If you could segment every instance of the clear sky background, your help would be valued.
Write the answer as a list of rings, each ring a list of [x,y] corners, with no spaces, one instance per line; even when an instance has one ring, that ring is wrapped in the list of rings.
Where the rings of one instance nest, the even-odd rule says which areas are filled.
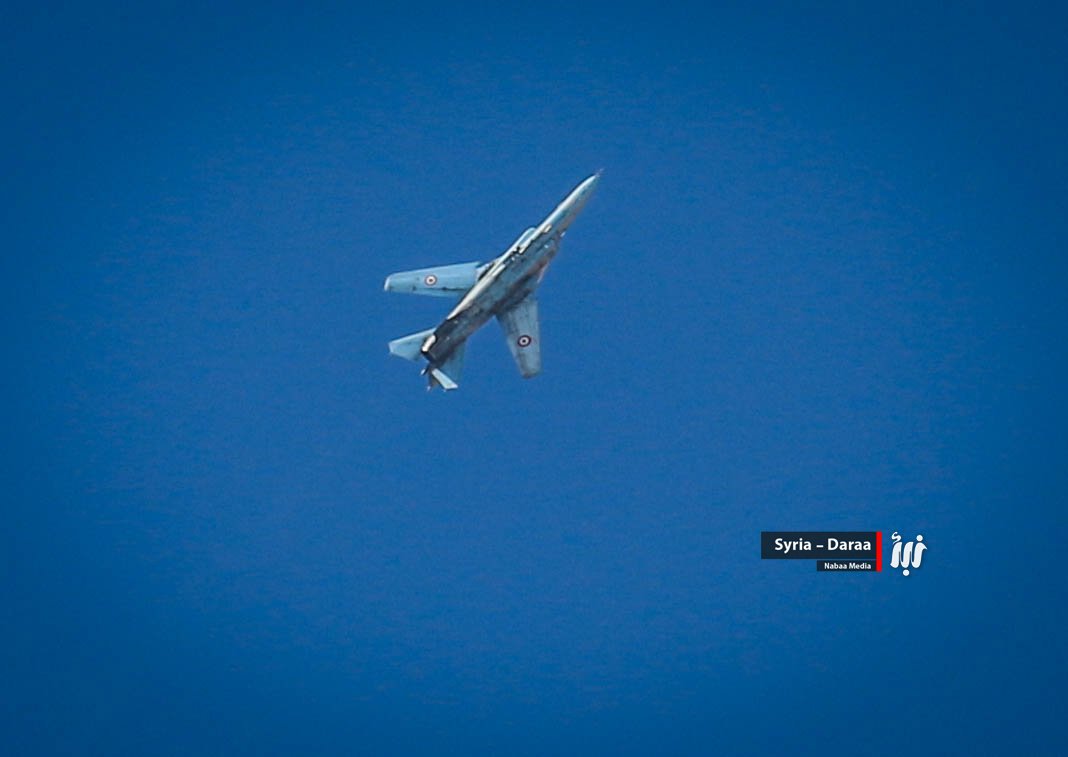
[[[10,11],[3,26],[4,412],[3,751],[8,754],[701,753],[1065,753],[1059,705],[1065,675],[1063,545],[1068,454],[1066,441],[1067,19],[1059,4],[963,4],[954,8],[762,4],[716,10],[703,4],[410,6],[388,10],[258,3],[221,12],[168,2],[144,8],[92,5]],[[572,229],[541,290],[544,375],[522,381],[494,324],[472,338],[460,392],[427,394],[416,366],[388,356],[386,341],[436,324],[448,302],[381,292],[390,271],[494,257],[594,170],[605,169],[598,191]],[[783,529],[922,532],[930,549],[914,575],[816,574],[811,563],[759,560],[759,531]]]

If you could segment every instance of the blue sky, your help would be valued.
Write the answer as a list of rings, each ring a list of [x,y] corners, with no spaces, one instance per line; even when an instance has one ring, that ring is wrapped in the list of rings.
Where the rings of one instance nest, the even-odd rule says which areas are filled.
[[[531,5],[524,10],[415,6],[393,11],[275,4],[218,11],[174,5],[23,9],[3,29],[7,345],[5,650],[6,752],[32,754],[606,753],[1063,752],[1053,700],[1066,671],[1058,548],[1065,521],[1066,17],[1057,5],[891,9],[771,4],[750,8]],[[594,170],[605,169],[598,192],[572,229],[541,290],[544,375],[522,381],[495,326],[473,337],[460,392],[427,394],[414,366],[387,356],[386,341],[434,325],[448,307],[441,300],[385,295],[381,281],[391,271],[493,257]],[[922,532],[930,549],[914,575],[817,575],[810,563],[759,561],[760,530]]]

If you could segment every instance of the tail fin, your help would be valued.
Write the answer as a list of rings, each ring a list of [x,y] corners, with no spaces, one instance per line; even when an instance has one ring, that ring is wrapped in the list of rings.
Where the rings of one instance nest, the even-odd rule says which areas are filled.
[[[421,350],[422,345],[429,336],[434,333],[434,328],[396,339],[389,343],[389,350],[392,355],[413,361],[417,361],[422,357]]]
[[[462,372],[466,343],[463,342],[449,354],[448,358],[439,365],[428,364],[422,373],[428,376],[429,389],[439,386],[447,391],[457,389]],[[389,350],[392,355],[413,361],[418,361],[424,358],[422,351],[422,345],[430,335],[434,333],[435,329],[429,329],[424,331],[409,335],[389,342]]]
[[[428,365],[424,372],[428,377],[428,389],[432,389],[436,386],[440,386],[446,391],[457,389],[462,372],[466,345],[463,341],[440,366]]]

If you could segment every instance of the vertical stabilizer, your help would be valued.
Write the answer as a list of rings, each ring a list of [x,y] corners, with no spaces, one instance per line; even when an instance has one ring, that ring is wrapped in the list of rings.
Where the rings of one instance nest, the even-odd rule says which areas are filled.
[[[466,342],[460,344],[440,366],[429,365],[425,371],[428,375],[428,388],[432,389],[435,386],[439,386],[448,391],[457,389],[462,373],[466,344]]]

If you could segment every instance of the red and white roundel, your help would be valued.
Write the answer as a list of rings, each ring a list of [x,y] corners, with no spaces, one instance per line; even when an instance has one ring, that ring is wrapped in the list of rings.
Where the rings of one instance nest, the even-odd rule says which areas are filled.
[[[523,334],[518,337],[516,342],[519,347],[522,348],[528,347],[533,341],[532,337],[526,334]]]
[[[424,284],[427,286],[433,286],[437,284],[438,280],[437,276],[433,274],[428,274],[424,279]]]

